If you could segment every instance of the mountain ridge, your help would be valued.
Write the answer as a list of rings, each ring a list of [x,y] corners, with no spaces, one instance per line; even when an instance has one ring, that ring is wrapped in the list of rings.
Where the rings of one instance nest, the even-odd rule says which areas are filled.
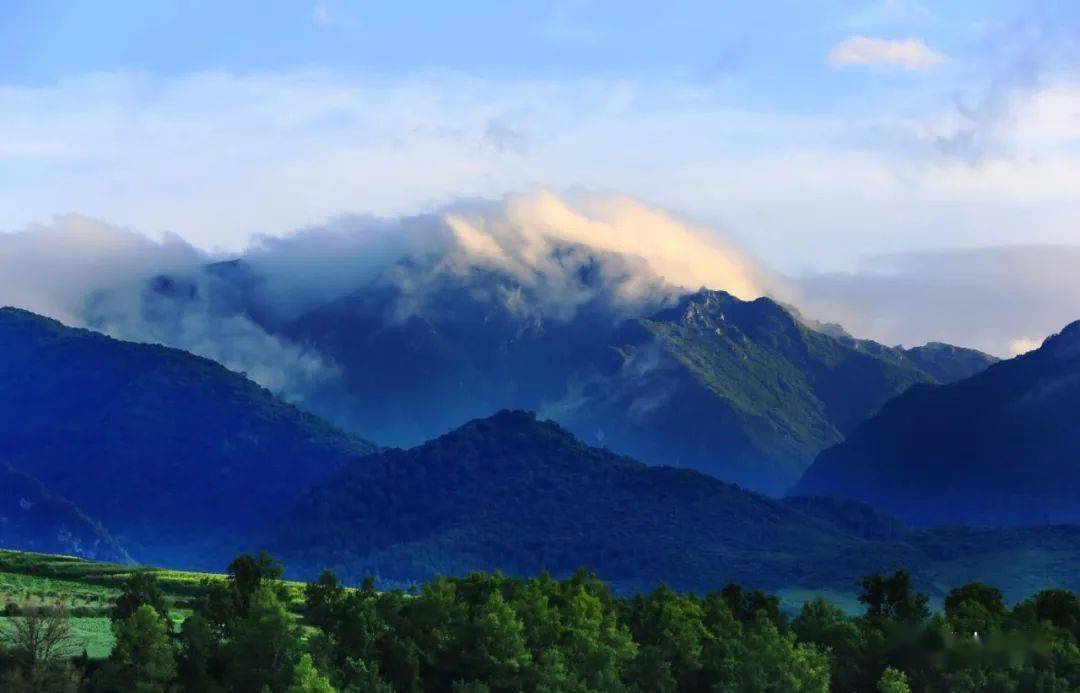
[[[978,351],[932,344],[908,350],[807,328],[799,314],[766,297],[746,302],[721,291],[703,290],[682,297],[677,304],[647,317],[628,321],[614,334],[619,343],[605,373],[592,381],[570,406],[554,405],[544,411],[595,444],[604,444],[646,461],[687,466],[778,496],[786,491],[819,451],[837,442],[866,416],[912,384],[969,374],[994,360]]]
[[[266,524],[275,506],[292,501],[299,489],[316,481],[351,457],[373,451],[373,444],[341,433],[328,424],[273,397],[267,390],[210,360],[164,346],[124,342],[87,330],[67,327],[56,321],[17,308],[0,309],[0,341],[5,359],[0,360],[0,454],[12,467],[38,478],[50,491],[67,498],[100,522],[138,559],[153,562],[178,555],[208,566]]]
[[[1072,414],[1080,408],[1080,324],[1077,320],[1046,339],[1039,349],[995,365],[965,380],[946,385],[914,387],[885,406],[842,443],[823,452],[799,482],[793,492],[837,495],[864,500],[920,526],[947,523],[1014,525],[1080,522],[1080,511],[1074,500],[1080,476],[1074,466],[1080,444],[1080,427]]]

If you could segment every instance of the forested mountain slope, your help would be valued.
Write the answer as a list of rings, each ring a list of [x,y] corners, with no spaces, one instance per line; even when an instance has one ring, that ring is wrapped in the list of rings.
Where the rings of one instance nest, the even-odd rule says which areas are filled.
[[[1080,529],[1051,527],[1016,530],[937,530],[913,533],[897,521],[861,503],[814,497],[777,501],[690,470],[648,466],[584,444],[556,424],[540,421],[527,412],[505,411],[467,425],[412,450],[388,450],[354,461],[309,493],[283,521],[274,549],[296,577],[312,577],[327,566],[353,582],[372,574],[387,584],[413,582],[438,574],[462,574],[472,570],[497,570],[527,576],[546,570],[562,576],[584,566],[627,592],[665,583],[686,589],[711,590],[733,581],[770,589],[823,589],[851,592],[853,581],[871,572],[907,569],[934,595],[970,580],[997,580],[1011,595],[1046,586],[1080,587]]]

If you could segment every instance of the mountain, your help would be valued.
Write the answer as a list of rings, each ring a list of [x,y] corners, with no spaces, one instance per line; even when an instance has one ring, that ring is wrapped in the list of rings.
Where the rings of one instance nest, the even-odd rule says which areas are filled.
[[[249,380],[209,360],[162,346],[121,342],[87,330],[74,329],[24,310],[0,308],[0,459],[40,480],[52,492],[70,500],[102,523],[139,561],[210,567],[242,545],[249,546],[283,508],[292,503],[303,489],[322,480],[352,457],[373,451],[373,444],[342,433],[313,416],[284,403]]]
[[[857,428],[846,440],[822,453],[794,489],[796,493],[837,495],[866,501],[914,524],[924,526],[948,523],[986,525],[1021,525],[1080,522],[1080,417],[1080,320],[1045,341],[1039,349],[995,365],[968,379],[944,386],[917,385],[883,407],[879,413]]]
[[[826,498],[771,499],[691,470],[649,466],[582,443],[558,425],[519,411],[502,411],[409,450],[390,449],[354,461],[306,494],[284,521],[272,549],[296,577],[311,577],[328,567],[353,583],[372,574],[383,584],[409,583],[435,575],[497,569],[512,574],[534,575],[543,569],[562,576],[584,565],[624,591],[644,590],[662,581],[682,589],[711,590],[732,581],[769,589],[853,591],[854,581],[872,572],[908,568],[919,586],[938,596],[965,581],[1000,577],[999,584],[1016,596],[1044,586],[1080,587],[1080,529],[1064,527],[1026,528],[1022,530],[936,530],[912,533],[903,524],[862,503]]]
[[[436,279],[418,307],[398,287],[372,286],[319,307],[280,327],[281,335],[309,350],[324,355],[340,369],[340,376],[305,400],[314,412],[386,444],[413,446],[471,420],[504,408],[538,409],[543,403],[564,397],[568,381],[580,372],[587,372],[609,351],[608,338],[620,321],[606,295],[577,307],[573,314],[556,319],[535,312],[518,310],[500,297],[527,293],[527,288],[488,273],[473,272],[468,278]],[[521,298],[527,304],[537,299]]]
[[[417,580],[437,573],[455,574],[475,569],[497,569],[529,575],[545,569],[560,575],[584,565],[623,586],[646,585],[663,579],[686,588],[735,580],[755,582],[796,573],[800,559],[815,550],[829,551],[860,540],[779,502],[690,470],[650,466],[584,444],[554,423],[540,421],[527,412],[503,411],[489,418],[472,421],[450,433],[410,450],[388,450],[357,460],[305,495],[283,525],[275,550],[292,569],[307,575],[328,566],[355,580],[372,573],[392,582]]]
[[[797,313],[765,297],[745,302],[724,292],[703,290],[652,316],[626,322],[614,337],[611,356],[595,378],[581,383],[571,397],[545,411],[590,442],[601,444],[647,461],[693,468],[767,493],[781,494],[793,484],[819,451],[835,443],[888,400],[916,383],[949,381],[983,369],[994,360],[980,352],[937,344],[906,350],[850,337],[837,330],[821,331],[803,321]]]
[[[88,517],[73,503],[50,493],[41,483],[29,476],[9,468],[0,468],[0,546],[38,552],[59,553],[95,560],[119,563],[130,563],[131,557],[101,525]]]
[[[403,294],[390,287],[366,289],[322,306],[281,327],[280,333],[304,348],[325,355],[341,370],[341,378],[307,399],[304,405],[344,426],[397,445],[414,445],[469,420],[502,408],[537,409],[587,441],[654,464],[691,468],[777,496],[786,491],[819,451],[835,443],[890,398],[918,382],[944,382],[969,375],[994,361],[980,352],[938,344],[907,350],[855,339],[836,329],[819,329],[768,297],[746,302],[724,292],[703,290],[677,300],[657,299],[650,308],[637,306],[647,317],[625,316],[605,293],[578,306],[572,314],[557,318],[515,308],[533,303],[523,287],[491,274],[447,279],[427,291],[423,309],[402,309]],[[514,303],[491,298],[508,295],[519,297]]]

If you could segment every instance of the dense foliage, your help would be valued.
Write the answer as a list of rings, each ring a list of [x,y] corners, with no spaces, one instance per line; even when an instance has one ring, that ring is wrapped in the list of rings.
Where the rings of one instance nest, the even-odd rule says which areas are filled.
[[[799,493],[838,495],[863,500],[914,524],[1029,525],[1080,522],[1080,505],[1076,504],[1077,456],[1080,440],[1080,325],[1077,321],[1035,351],[994,365],[971,378],[950,385],[914,387],[888,404],[840,444],[822,453],[797,486]]]
[[[930,613],[927,596],[912,589],[908,573],[874,574],[859,581],[864,614],[852,617],[819,597],[791,616],[782,612],[774,596],[734,585],[701,595],[662,588],[623,598],[590,573],[580,571],[561,581],[544,574],[529,580],[482,572],[459,578],[440,577],[411,589],[379,591],[372,580],[348,589],[328,570],[306,587],[301,601],[293,602],[280,578],[281,566],[265,555],[240,555],[229,566],[227,581],[207,581],[179,628],[172,628],[153,574],[133,575],[119,597],[112,616],[115,645],[107,658],[98,662],[72,651],[64,608],[41,609],[18,618],[4,634],[0,663],[4,691],[215,691],[323,693],[334,691],[579,691],[1070,691],[1080,686],[1080,600],[1071,592],[1051,588],[1007,608],[999,589],[975,582],[950,591],[942,613]]]

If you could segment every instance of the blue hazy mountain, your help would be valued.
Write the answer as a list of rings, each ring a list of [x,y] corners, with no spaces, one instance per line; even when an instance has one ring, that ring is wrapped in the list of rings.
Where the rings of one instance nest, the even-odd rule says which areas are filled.
[[[107,530],[72,503],[51,493],[36,479],[8,467],[0,467],[0,547],[15,548],[38,552],[57,553],[108,562],[127,563],[132,559]]]
[[[768,297],[746,302],[720,291],[704,291],[640,308],[646,317],[627,317],[601,295],[561,320],[527,313],[488,296],[525,291],[522,286],[505,286],[497,275],[447,282],[428,292],[424,310],[399,315],[402,295],[392,288],[363,290],[310,311],[279,330],[296,343],[325,355],[340,369],[341,378],[306,400],[306,406],[344,426],[387,444],[414,445],[469,420],[502,408],[537,409],[587,441],[651,463],[692,468],[766,493],[783,494],[820,451],[836,442],[889,399],[915,383],[952,381],[983,369],[994,359],[980,352],[936,344],[905,350],[853,338],[838,330],[820,330]]]
[[[878,414],[857,428],[847,440],[823,452],[796,487],[796,493],[830,494],[864,500],[918,525],[953,523],[992,525],[1019,525],[1080,522],[1080,322],[1074,322],[1030,353],[999,363],[970,378],[946,386],[916,386],[883,407]]]
[[[274,550],[295,575],[310,577],[327,567],[353,581],[374,574],[384,584],[411,582],[436,575],[495,569],[528,576],[545,569],[561,576],[585,565],[623,590],[635,590],[664,582],[682,588],[715,589],[732,580],[766,588],[799,587],[850,590],[856,579],[875,571],[910,569],[919,584],[935,594],[969,580],[995,578],[1011,596],[1024,594],[1035,585],[1080,586],[1080,529],[1055,527],[992,531],[955,529],[911,532],[903,524],[862,503],[824,498],[772,499],[691,470],[651,466],[584,444],[558,425],[525,412],[505,411],[477,420],[410,450],[390,449],[354,461],[305,495],[283,522]]]
[[[26,311],[3,308],[0,317],[0,460],[38,479],[49,491],[74,503],[106,528],[137,560],[212,566],[241,545],[249,545],[303,489],[325,478],[352,457],[373,450],[371,443],[342,433],[326,423],[283,402],[249,380],[209,360],[170,348],[119,341],[88,330],[74,329]]]
[[[647,461],[693,468],[768,493],[783,494],[820,451],[836,442],[888,400],[916,383],[951,381],[985,368],[993,360],[981,352],[936,344],[906,350],[815,328],[794,311],[766,298],[745,302],[721,291],[701,291],[654,315],[624,323],[612,339],[607,365],[591,381],[580,381],[574,397],[549,412],[588,441],[605,445]]]

